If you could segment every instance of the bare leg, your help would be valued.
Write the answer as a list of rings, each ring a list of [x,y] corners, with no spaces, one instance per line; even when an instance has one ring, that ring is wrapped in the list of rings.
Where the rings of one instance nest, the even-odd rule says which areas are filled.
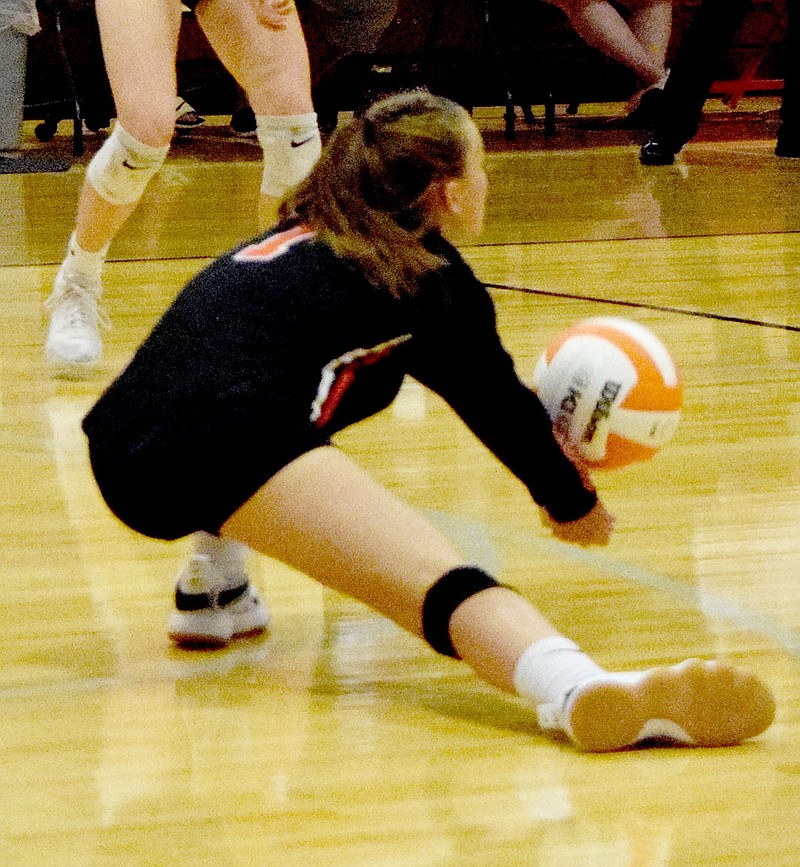
[[[645,0],[641,2],[630,0],[625,4],[630,11],[628,23],[631,30],[641,44],[664,69],[666,58],[671,33],[673,12],[672,7],[672,0]]]
[[[313,577],[329,587],[356,598],[384,614],[415,635],[422,636],[422,609],[426,591],[445,572],[464,565],[464,559],[441,533],[393,494],[385,489],[337,449],[325,448],[306,454],[281,471],[223,525],[223,536],[234,538]],[[513,670],[522,652],[537,639],[560,634],[525,599],[505,588],[492,588],[470,598],[457,609],[451,621],[451,639],[460,656],[488,681],[505,691],[513,690]]]
[[[99,304],[102,293],[102,271],[109,245],[135,209],[148,182],[164,160],[174,129],[176,89],[175,59],[180,21],[180,5],[172,0],[97,0],[96,7],[105,63],[116,106],[117,124],[111,136],[91,160],[79,197],[74,230],[69,240],[66,255],[54,282],[53,292],[46,302],[51,317],[45,344],[45,357],[58,374],[78,378],[91,371],[103,353],[99,327],[107,322]]]
[[[97,0],[96,7],[106,68],[115,102],[118,121],[126,131],[143,143],[156,148],[170,143],[174,127],[174,108],[177,89],[175,59],[181,18],[180,5],[171,0]],[[100,250],[107,246],[138,205],[114,205],[99,196],[89,182],[85,180],[79,199],[75,229],[77,241],[83,249],[92,252]]]
[[[256,115],[304,115],[314,111],[312,99],[308,55],[301,25],[295,9],[286,18],[286,27],[280,30],[271,30],[259,24],[255,14],[254,3],[239,0],[206,0],[197,7],[198,19],[217,55],[245,91],[250,105]],[[263,194],[259,212],[259,221],[262,226],[270,225],[277,215],[280,198]]]
[[[634,71],[644,87],[649,87],[659,82],[664,73],[663,59],[642,43],[622,16],[605,0],[547,0],[565,11],[577,34],[588,44]]]
[[[449,635],[457,653],[488,682],[505,691],[515,691],[537,708],[541,726],[567,732],[577,744],[588,750],[613,750],[635,743],[643,737],[664,737],[710,746],[737,742],[764,731],[774,716],[774,703],[768,689],[756,678],[725,663],[693,661],[640,673],[611,674],[604,671],[561,634],[527,601],[509,589],[494,587],[470,596],[456,608],[449,621]],[[423,637],[422,614],[427,591],[444,573],[463,565],[463,559],[437,530],[386,489],[382,488],[340,452],[327,446],[304,455],[275,475],[222,526],[223,538],[233,538],[310,575],[331,588],[361,600],[416,635]]]

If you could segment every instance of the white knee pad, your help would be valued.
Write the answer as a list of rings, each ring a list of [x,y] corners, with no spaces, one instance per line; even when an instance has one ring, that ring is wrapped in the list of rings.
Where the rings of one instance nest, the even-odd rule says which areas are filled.
[[[264,154],[264,164],[261,188],[261,194],[280,198],[304,179],[318,159],[321,151],[321,143],[316,114],[312,112],[307,114],[278,116],[256,115],[257,135]]]
[[[163,164],[169,149],[169,144],[162,147],[155,147],[144,144],[125,131],[117,122],[111,134],[90,162],[87,171],[87,178],[95,190],[102,198],[115,205],[126,205],[135,203],[143,194],[147,185]]]

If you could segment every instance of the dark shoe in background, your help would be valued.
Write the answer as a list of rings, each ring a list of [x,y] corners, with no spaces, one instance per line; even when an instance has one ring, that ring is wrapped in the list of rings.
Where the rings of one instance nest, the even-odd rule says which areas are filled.
[[[776,155],[783,158],[800,159],[800,130],[796,129],[790,129],[783,125],[779,128],[775,150]]]
[[[651,166],[664,166],[673,164],[678,153],[684,144],[651,131],[645,144],[641,147],[639,159],[642,165]]]
[[[636,106],[624,116],[616,120],[615,128],[634,130],[646,130],[650,128],[660,111],[663,103],[664,95],[663,88],[653,87],[644,93]]]
[[[206,120],[203,116],[199,115],[191,105],[183,97],[179,96],[177,98],[175,128],[177,132],[184,132],[192,130],[205,124]]]
[[[256,135],[256,122],[254,113],[250,105],[243,106],[245,107],[238,108],[232,113],[230,124],[231,129],[237,136],[246,137],[251,137]]]

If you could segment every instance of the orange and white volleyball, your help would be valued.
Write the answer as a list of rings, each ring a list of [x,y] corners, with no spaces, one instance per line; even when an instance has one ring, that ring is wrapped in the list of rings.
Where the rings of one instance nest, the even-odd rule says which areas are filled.
[[[572,443],[591,466],[609,469],[621,467],[649,459],[672,439],[678,426],[683,396],[683,389],[679,370],[668,349],[654,333],[639,323],[620,317],[597,317],[578,321],[562,332],[549,344],[536,365],[533,377],[533,386],[553,422],[556,432]]]

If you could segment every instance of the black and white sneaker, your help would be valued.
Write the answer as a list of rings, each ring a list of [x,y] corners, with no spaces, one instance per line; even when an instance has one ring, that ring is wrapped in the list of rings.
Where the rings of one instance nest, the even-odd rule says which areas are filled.
[[[204,555],[194,554],[182,569],[177,581],[175,595],[176,610],[170,615],[168,627],[170,637],[177,645],[201,647],[223,647],[233,639],[258,634],[266,630],[269,623],[269,612],[245,574],[241,574],[241,582],[231,581],[229,577],[221,575],[212,560]],[[206,589],[216,587],[221,589]]]

